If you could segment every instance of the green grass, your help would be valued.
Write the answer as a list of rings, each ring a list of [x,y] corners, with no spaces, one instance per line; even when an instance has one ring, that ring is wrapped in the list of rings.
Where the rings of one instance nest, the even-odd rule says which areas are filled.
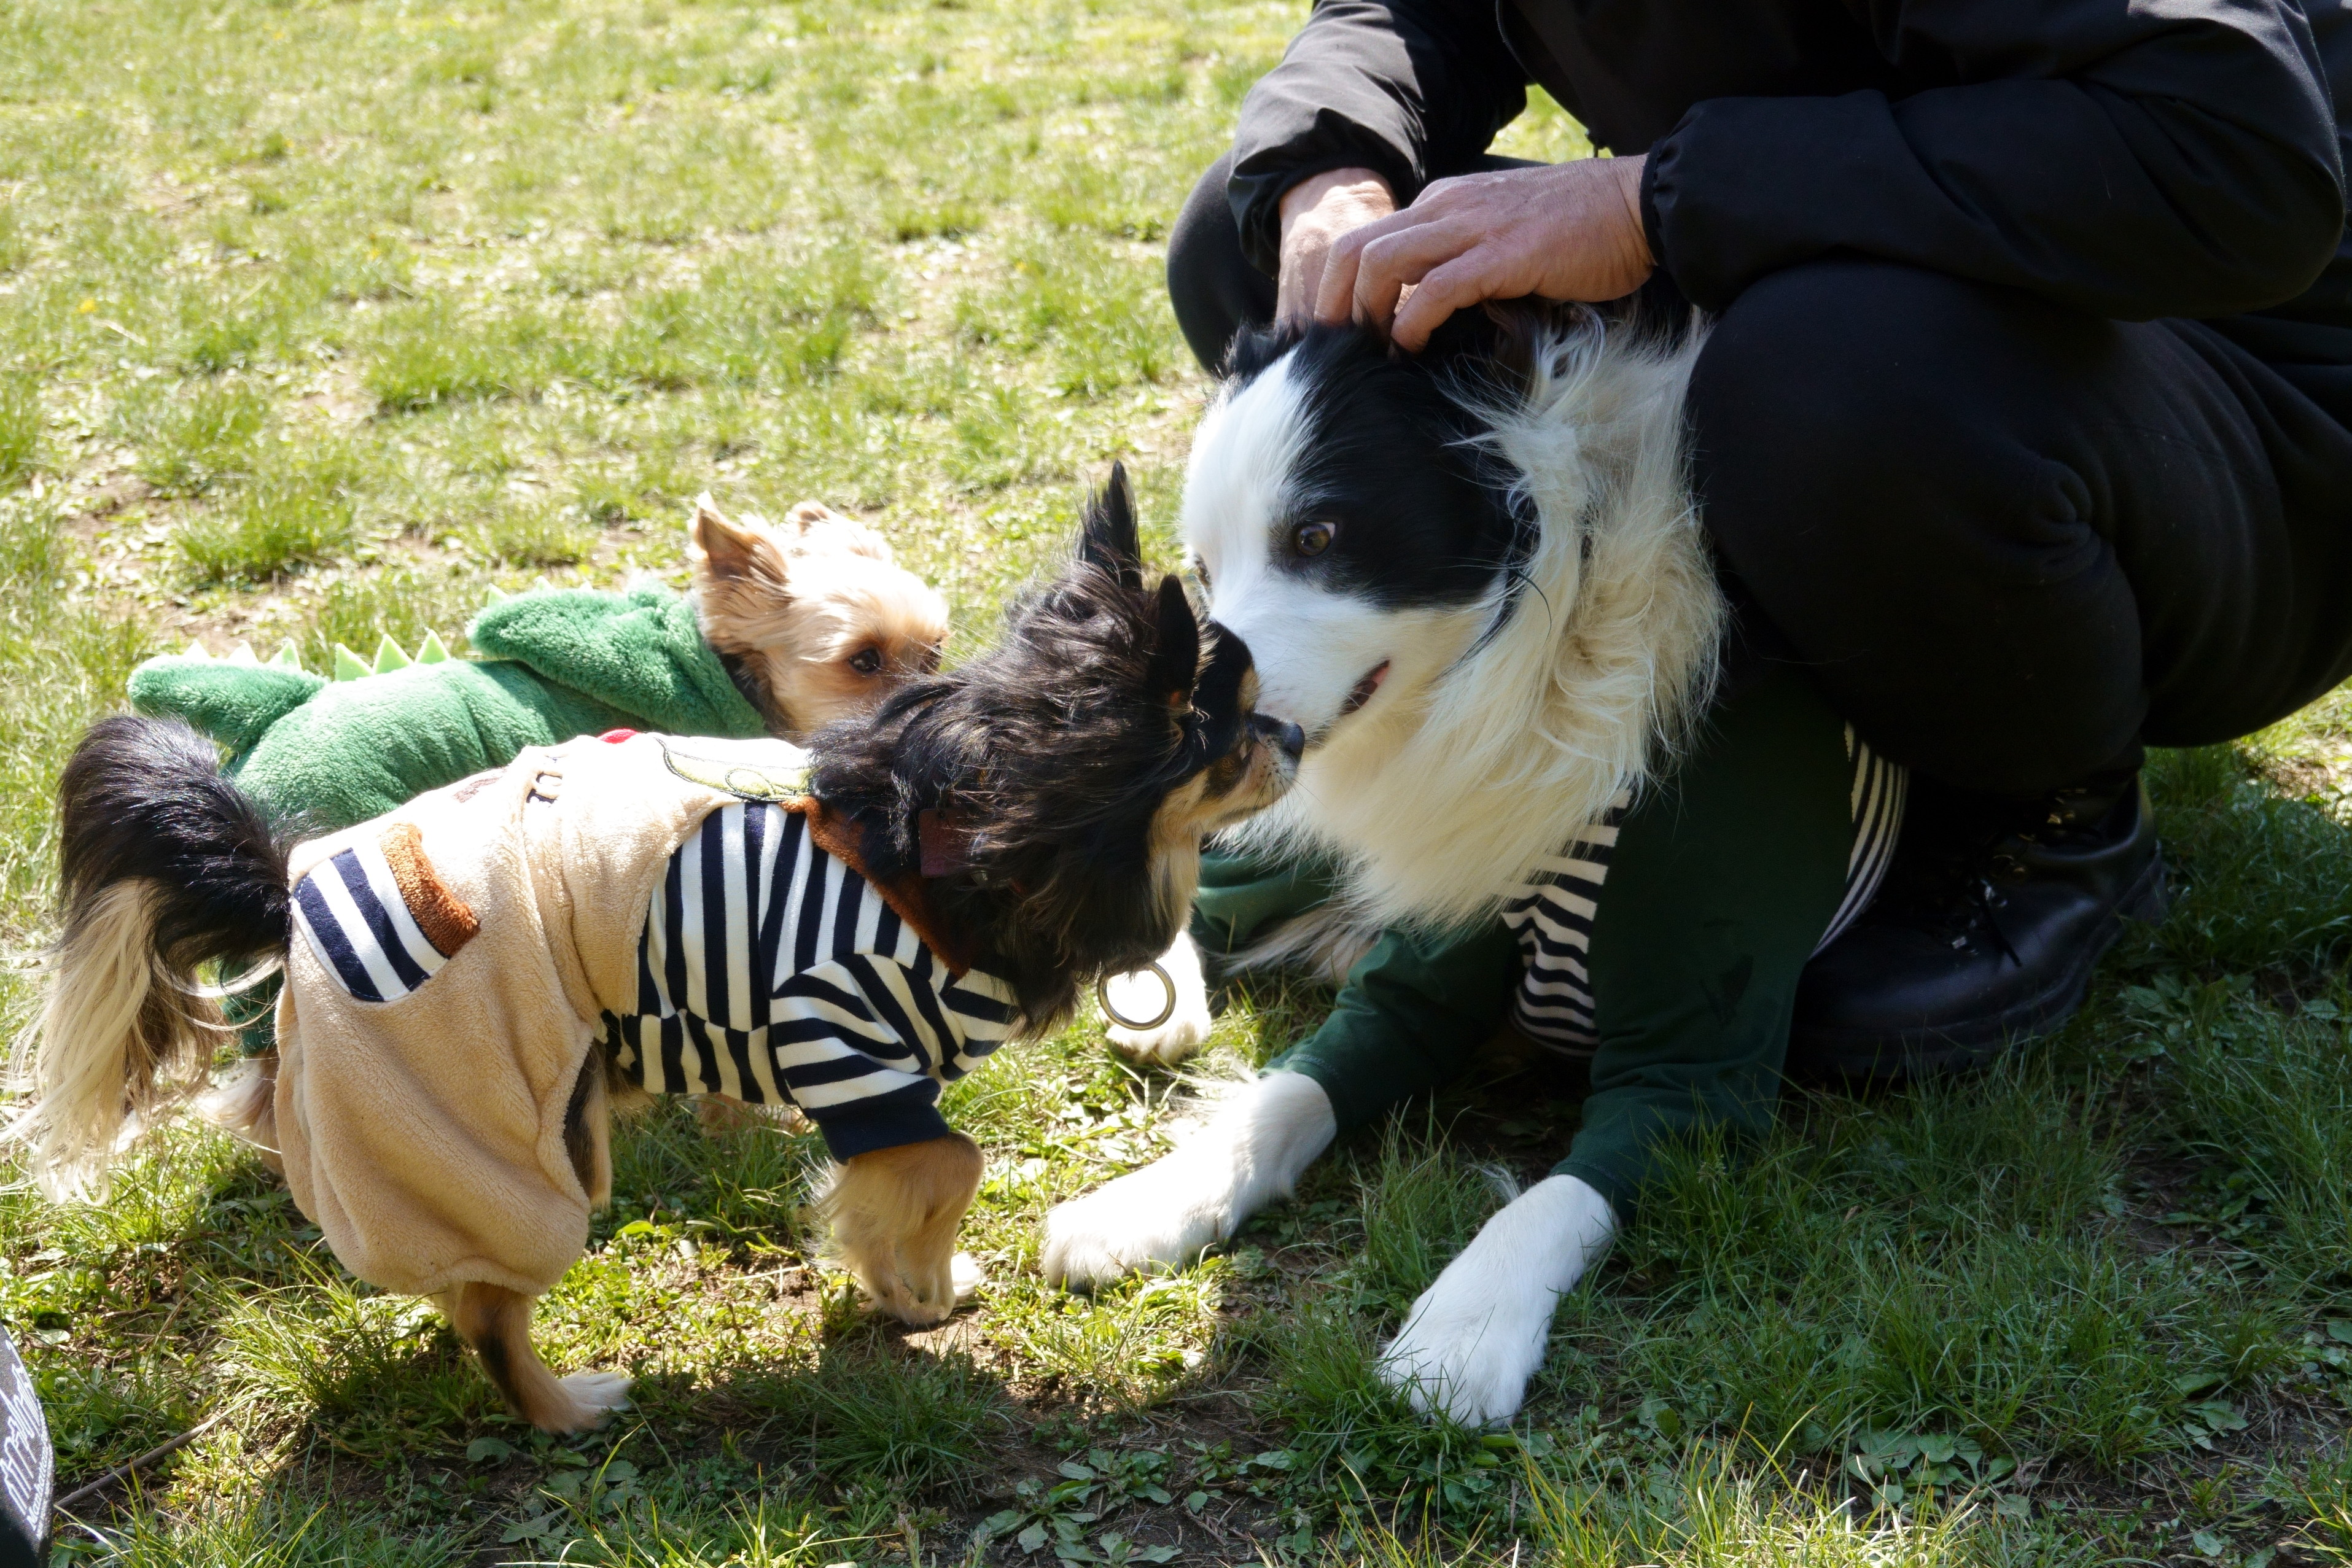
[[[2244,746],[2160,757],[2152,773],[2182,892],[2167,925],[2127,941],[2068,1034],[1998,1073],[1887,1096],[1796,1095],[1769,1145],[1739,1160],[1696,1148],[1557,1323],[1550,1362],[1511,1433],[1480,1436],[1415,1421],[1369,1375],[1381,1339],[1514,1180],[1540,1175],[1575,1126],[1504,1062],[1319,1165],[1300,1194],[1193,1270],[1072,1298],[1038,1278],[1036,1228],[1048,1207],[1164,1149],[1180,1085],[1116,1065],[1090,1020],[956,1087],[950,1111],[991,1155],[966,1241],[991,1273],[980,1302],[941,1329],[908,1335],[864,1318],[805,1215],[817,1148],[769,1129],[710,1137],[674,1107],[620,1135],[614,1207],[540,1319],[551,1361],[631,1370],[637,1404],[606,1432],[555,1442],[516,1426],[433,1314],[352,1284],[266,1168],[226,1139],[178,1127],[133,1167],[104,1209],[60,1209],[0,1182],[0,1320],[25,1348],[48,1403],[66,1489],[208,1421],[181,1451],[78,1511],[67,1560],[208,1564],[1058,1563],[1313,1561],[1864,1564],[2337,1562],[2352,1554],[2352,697],[2342,695]],[[1249,0],[896,1],[576,0],[447,10],[381,0],[32,4],[0,14],[0,942],[21,950],[44,936],[56,768],[139,658],[192,637],[331,652],[458,632],[489,588],[682,576],[681,525],[695,493],[771,512],[814,495],[874,522],[951,598],[969,649],[1008,588],[1051,558],[1083,486],[1124,457],[1164,555],[1187,435],[1203,399],[1160,290],[1166,224],[1302,10]],[[1261,1061],[1313,1022],[1322,995],[1272,987],[1241,998],[1218,1023],[1211,1070]],[[1574,125],[1539,103],[1505,149],[1558,158],[1583,147]],[[0,1023],[25,1018],[29,977],[0,971]]]

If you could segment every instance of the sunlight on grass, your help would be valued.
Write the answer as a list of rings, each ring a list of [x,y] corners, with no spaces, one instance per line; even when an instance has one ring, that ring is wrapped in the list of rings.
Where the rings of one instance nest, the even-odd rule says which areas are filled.
[[[946,1327],[910,1336],[860,1313],[807,1213],[822,1145],[764,1125],[713,1136],[674,1104],[616,1134],[614,1201],[538,1320],[550,1363],[632,1375],[633,1406],[604,1432],[553,1440],[517,1425],[436,1316],[352,1285],[257,1154],[189,1125],[172,1130],[99,1207],[53,1208],[0,1163],[0,1317],[35,1367],[68,1488],[219,1415],[187,1448],[88,1506],[66,1559],[142,1564],[712,1563],[1314,1562],[1893,1565],[2193,1559],[2240,1568],[2284,1542],[2313,1558],[2352,1550],[2343,1444],[2352,1397],[2352,696],[2342,693],[2241,747],[2158,755],[2149,771],[2179,889],[2172,919],[2117,949],[2082,1021],[2045,1048],[1969,1081],[1868,1096],[1806,1090],[1760,1146],[1685,1149],[1590,1284],[1566,1300],[1528,1411],[1507,1432],[1472,1433],[1414,1417],[1371,1372],[1404,1311],[1497,1204],[1559,1158],[1577,1113],[1490,1061],[1434,1104],[1346,1141],[1279,1205],[1192,1269],[1072,1297],[1037,1276],[1037,1229],[1050,1205],[1158,1156],[1192,1109],[1188,1083],[1118,1063],[1090,1017],[955,1085],[944,1103],[991,1162],[963,1238],[990,1281]],[[1186,438],[1204,397],[1161,292],[1168,223],[1303,11],[1297,0],[541,0],[447,12],[380,0],[90,7],[36,0],[0,11],[0,941],[20,953],[47,935],[50,795],[64,754],[143,655],[186,641],[295,643],[307,666],[436,632],[454,650],[492,587],[683,580],[683,525],[695,494],[772,515],[810,496],[858,513],[951,599],[959,655],[984,643],[1006,591],[1058,554],[1081,491],[1120,456],[1137,479],[1149,548],[1169,561]],[[1328,992],[1271,979],[1226,997],[1202,1078],[1264,1063],[1319,1018]],[[1559,159],[1590,151],[1576,123],[1540,93],[1496,151]],[[0,1028],[22,1023],[30,978],[3,968]]]

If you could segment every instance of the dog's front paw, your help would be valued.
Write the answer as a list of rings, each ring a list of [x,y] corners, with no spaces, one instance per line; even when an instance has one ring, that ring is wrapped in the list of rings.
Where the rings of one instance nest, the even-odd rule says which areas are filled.
[[[1213,1168],[1178,1154],[1055,1207],[1046,1217],[1042,1263],[1048,1281],[1071,1289],[1089,1289],[1142,1270],[1182,1265],[1225,1234],[1230,1221],[1230,1204],[1223,1199],[1227,1185]]]
[[[620,1374],[603,1370],[572,1374],[557,1380],[574,1408],[569,1424],[548,1427],[552,1431],[583,1431],[604,1426],[616,1411],[628,1406],[633,1379]]]
[[[1573,1287],[1615,1234],[1614,1212],[1598,1191],[1575,1176],[1555,1175],[1536,1185],[1497,1212],[1417,1301],[1379,1364],[1380,1375],[1425,1414],[1441,1413],[1468,1427],[1507,1421],[1521,1408],[1527,1383],[1543,1361],[1551,1318],[1561,1294]]]
[[[1112,1047],[1132,1061],[1166,1066],[1176,1064],[1194,1054],[1208,1039],[1213,1021],[1200,955],[1189,935],[1181,934],[1159,961],[1160,972],[1148,968],[1108,978],[1103,987],[1116,1015],[1140,1021],[1154,1019],[1166,1009],[1168,1017],[1150,1027],[1139,1029],[1110,1019],[1106,1031]]]
[[[1507,1421],[1523,1404],[1526,1385],[1542,1362],[1554,1298],[1547,1291],[1540,1304],[1508,1288],[1496,1291],[1487,1281],[1455,1281],[1451,1268],[1415,1303],[1402,1330],[1384,1353],[1377,1369],[1383,1381],[1403,1392],[1419,1413],[1443,1415],[1471,1427]]]
[[[860,1277],[877,1311],[913,1328],[928,1328],[944,1322],[976,1291],[985,1277],[977,1260],[962,1251],[943,1257],[915,1251],[901,1251],[891,1272],[881,1278]]]

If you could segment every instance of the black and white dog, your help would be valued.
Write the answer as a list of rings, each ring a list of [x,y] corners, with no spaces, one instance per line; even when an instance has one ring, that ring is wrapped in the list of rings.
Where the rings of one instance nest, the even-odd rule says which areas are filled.
[[[1316,929],[1276,937],[1274,957],[1360,950],[1346,936],[1402,923],[1447,926],[1494,915],[1509,892],[1666,757],[1706,704],[1726,613],[1690,498],[1680,409],[1699,333],[1673,343],[1587,310],[1520,307],[1459,315],[1421,357],[1402,358],[1369,329],[1324,327],[1244,335],[1197,437],[1187,480],[1183,531],[1215,617],[1255,651],[1264,712],[1303,727],[1310,741],[1297,789],[1241,832],[1247,847],[1333,854],[1349,870],[1344,900]],[[1553,1176],[1498,1212],[1414,1306],[1381,1366],[1419,1405],[1475,1424],[1513,1415],[1542,1353],[1553,1308],[1614,1235],[1616,1218],[1601,1194],[1574,1176]],[[1273,1071],[1238,1092],[1177,1153],[1053,1211],[1044,1257],[1048,1276],[1078,1286],[1186,1260],[1283,1195],[1335,1135],[1329,1100],[1309,1078]],[[1114,1031],[1131,1055],[1173,1061],[1206,1033],[1198,956],[1181,941],[1166,963],[1187,994],[1160,1030]]]

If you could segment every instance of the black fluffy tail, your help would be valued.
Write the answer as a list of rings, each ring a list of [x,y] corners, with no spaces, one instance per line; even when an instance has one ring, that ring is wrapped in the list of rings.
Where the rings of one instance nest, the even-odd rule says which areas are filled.
[[[222,1026],[214,993],[197,983],[206,965],[242,972],[283,952],[290,926],[286,832],[222,775],[215,744],[181,722],[117,716],[92,727],[68,761],[58,786],[62,933],[51,953],[52,978],[42,1011],[19,1054],[35,1101],[9,1128],[9,1138],[31,1145],[35,1176],[52,1193],[102,1191],[108,1165],[156,1109],[183,1095],[204,1076]]]

